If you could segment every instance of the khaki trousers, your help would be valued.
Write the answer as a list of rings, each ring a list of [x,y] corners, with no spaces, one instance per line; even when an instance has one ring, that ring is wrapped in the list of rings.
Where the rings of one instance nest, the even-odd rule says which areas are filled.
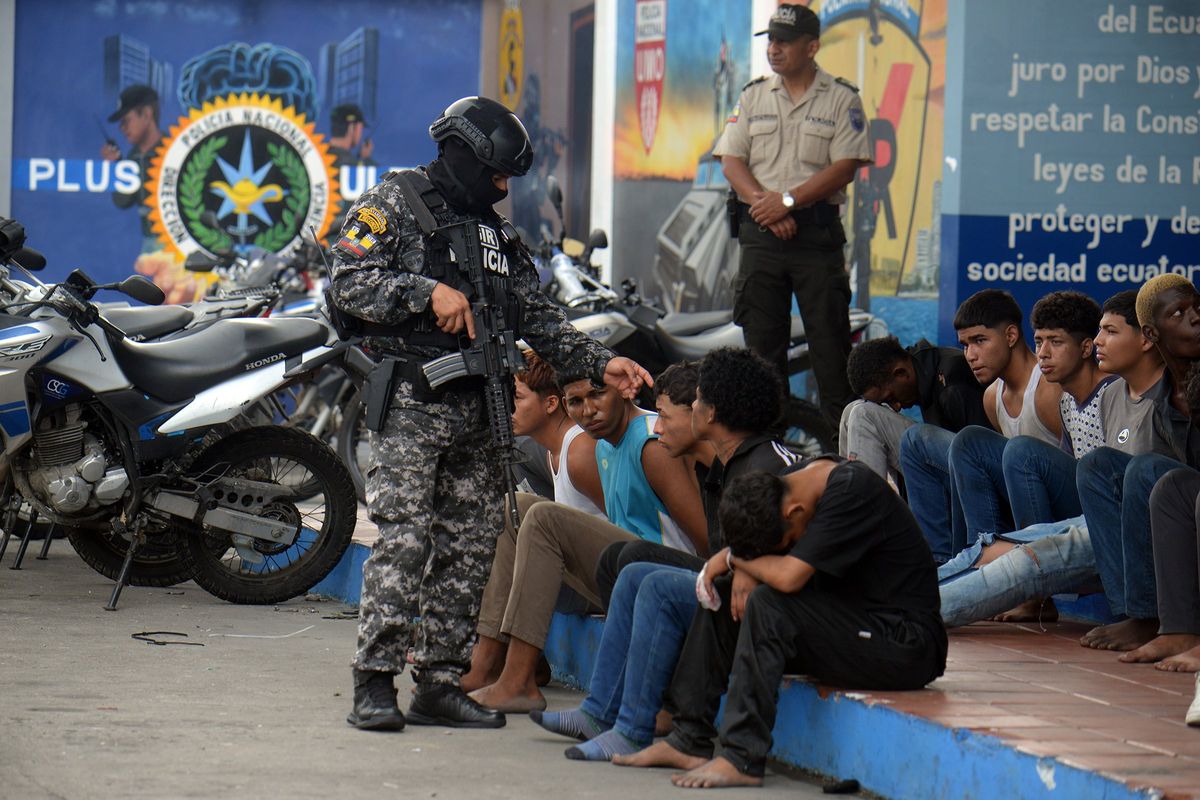
[[[485,588],[477,628],[480,635],[503,641],[515,637],[540,649],[544,646],[561,585],[565,584],[596,606],[601,605],[595,574],[601,551],[615,542],[636,541],[637,537],[603,519],[533,495],[518,492],[517,499],[522,524],[516,533],[509,523],[498,540],[491,575]]]

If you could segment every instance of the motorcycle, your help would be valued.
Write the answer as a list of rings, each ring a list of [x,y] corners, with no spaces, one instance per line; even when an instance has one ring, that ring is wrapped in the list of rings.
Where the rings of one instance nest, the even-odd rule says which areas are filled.
[[[29,268],[46,262],[24,246],[24,229],[14,220],[0,219],[0,420],[0,476],[5,480],[5,532],[10,531],[20,502],[28,503],[39,515],[65,527],[126,544],[124,561],[107,608],[115,608],[137,551],[149,541],[178,552],[201,587],[220,598],[237,603],[276,603],[307,591],[336,566],[352,537],[356,516],[351,478],[320,441],[297,429],[257,426],[235,431],[231,423],[260,399],[343,355],[326,324],[310,319],[225,319],[174,341],[135,343],[91,301],[99,289],[109,289],[153,306],[163,302],[163,292],[140,276],[101,286],[77,269],[61,284],[41,284]]]

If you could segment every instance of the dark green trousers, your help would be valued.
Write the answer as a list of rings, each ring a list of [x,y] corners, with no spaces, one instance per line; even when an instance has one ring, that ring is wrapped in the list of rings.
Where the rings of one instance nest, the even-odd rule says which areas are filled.
[[[777,367],[786,380],[792,296],[796,298],[808,339],[813,372],[817,382],[821,409],[835,427],[851,395],[845,369],[850,346],[849,314],[850,288],[842,251],[846,240],[840,221],[829,224],[799,224],[796,236],[784,242],[746,217],[740,224],[739,240],[741,250],[739,268],[734,284],[734,320],[742,328],[747,345]]]

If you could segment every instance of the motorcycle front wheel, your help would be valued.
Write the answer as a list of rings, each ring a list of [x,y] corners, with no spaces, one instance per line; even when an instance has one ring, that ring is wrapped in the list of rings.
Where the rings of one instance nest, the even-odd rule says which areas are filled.
[[[210,526],[194,526],[181,549],[193,568],[193,578],[203,589],[226,601],[242,604],[274,604],[307,592],[333,570],[349,546],[354,531],[357,508],[350,474],[324,444],[309,434],[294,428],[258,427],[236,432],[206,449],[195,462],[192,472],[206,477],[235,477],[272,483],[291,489],[260,510],[259,516],[286,522],[295,527],[296,535],[292,544],[277,544],[253,538],[248,550],[235,547],[228,531]]]

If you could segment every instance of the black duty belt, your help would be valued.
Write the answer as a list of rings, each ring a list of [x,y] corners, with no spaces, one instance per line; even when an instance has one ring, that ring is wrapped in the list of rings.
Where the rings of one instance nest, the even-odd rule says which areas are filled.
[[[805,207],[793,209],[789,214],[797,224],[829,225],[840,220],[839,206],[822,201]],[[750,214],[750,205],[743,203],[739,203],[742,213],[743,220],[750,224],[756,224]]]

